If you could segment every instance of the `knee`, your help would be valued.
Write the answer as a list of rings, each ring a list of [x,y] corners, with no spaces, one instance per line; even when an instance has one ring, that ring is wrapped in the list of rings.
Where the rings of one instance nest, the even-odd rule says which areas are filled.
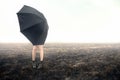
[[[36,51],[37,50],[37,46],[33,46],[33,50]]]
[[[40,50],[43,49],[43,45],[40,45],[38,46]]]

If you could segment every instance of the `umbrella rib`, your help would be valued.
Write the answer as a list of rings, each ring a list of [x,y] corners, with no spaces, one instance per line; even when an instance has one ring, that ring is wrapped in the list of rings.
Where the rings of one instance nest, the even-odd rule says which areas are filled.
[[[44,19],[43,19],[41,15],[40,17],[37,15],[32,13],[28,13],[27,12],[23,13],[16,13],[19,14],[31,14],[36,16],[43,20],[46,20]],[[44,16],[44,18],[45,18],[45,17]]]
[[[35,25],[39,24],[41,23],[37,23],[30,26],[31,27],[24,29],[19,31],[21,32],[34,26]]]

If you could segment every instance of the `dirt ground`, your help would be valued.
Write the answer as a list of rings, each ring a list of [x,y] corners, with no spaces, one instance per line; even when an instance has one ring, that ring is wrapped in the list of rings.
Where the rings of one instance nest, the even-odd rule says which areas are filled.
[[[32,45],[28,43],[0,43],[0,80],[120,80],[120,44],[88,44],[66,43],[49,43],[45,44],[44,49],[45,55],[43,68],[39,69],[41,70],[34,69],[32,68],[31,55]],[[37,63],[39,60],[39,50],[37,53]]]

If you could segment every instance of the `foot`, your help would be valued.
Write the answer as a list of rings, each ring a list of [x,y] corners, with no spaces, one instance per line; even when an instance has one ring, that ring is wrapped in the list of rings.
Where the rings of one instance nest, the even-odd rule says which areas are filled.
[[[32,63],[32,66],[35,70],[36,66],[36,62],[34,60]]]
[[[43,67],[43,61],[39,61],[41,62],[39,63],[37,69],[39,69]]]

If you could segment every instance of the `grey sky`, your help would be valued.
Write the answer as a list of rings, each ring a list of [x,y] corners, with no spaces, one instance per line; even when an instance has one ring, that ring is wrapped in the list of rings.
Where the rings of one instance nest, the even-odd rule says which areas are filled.
[[[119,22],[120,20],[120,1],[118,0],[5,0],[0,2],[0,8],[1,12],[0,19],[1,24],[0,25],[0,42],[29,42],[19,31],[19,25],[17,19],[17,17],[15,13],[25,4],[33,7],[44,13],[44,14],[48,20],[49,25],[50,27],[49,34],[47,40],[47,42],[120,42],[119,34],[120,34],[119,28],[120,24]]]

